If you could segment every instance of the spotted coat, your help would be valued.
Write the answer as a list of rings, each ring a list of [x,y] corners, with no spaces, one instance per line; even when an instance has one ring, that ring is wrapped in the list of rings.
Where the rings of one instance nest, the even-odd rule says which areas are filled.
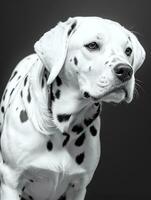
[[[3,160],[3,165],[11,169],[15,166],[15,173],[19,173],[19,176],[17,180],[18,184],[17,196],[18,195],[20,199],[32,200],[33,199],[45,199],[51,196],[55,200],[63,200],[67,199],[71,192],[75,195],[81,184],[85,187],[90,181],[97,166],[100,154],[100,138],[99,140],[100,122],[99,116],[100,112],[100,104],[93,104],[89,107],[84,109],[83,114],[73,113],[61,105],[64,98],[64,91],[68,89],[69,93],[65,102],[72,104],[72,96],[70,98],[70,92],[72,95],[72,87],[67,88],[64,84],[62,74],[57,77],[51,86],[46,84],[49,74],[35,53],[27,57],[19,63],[13,72],[11,77],[4,92],[1,103],[1,128],[2,132],[1,141]],[[50,116],[51,123],[51,127],[49,128],[50,134],[43,134],[44,129],[36,130],[36,124],[40,122],[35,120],[43,113],[38,113],[36,106],[40,106],[41,100],[37,95],[37,93],[43,96],[43,97],[47,103],[47,109]],[[38,73],[41,74],[41,78],[38,84],[35,78]],[[38,192],[38,187],[42,188],[43,193]],[[75,64],[78,64],[78,60],[74,59]],[[12,180],[13,182],[16,177],[13,177]],[[94,146],[97,148],[92,148]]]

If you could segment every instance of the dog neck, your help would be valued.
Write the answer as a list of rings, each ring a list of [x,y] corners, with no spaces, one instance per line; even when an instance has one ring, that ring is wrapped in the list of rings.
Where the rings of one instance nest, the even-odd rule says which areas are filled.
[[[54,81],[51,85],[47,85],[47,81],[49,76],[49,72],[45,69],[40,60],[32,69],[29,77],[30,89],[33,94],[32,100],[30,104],[25,102],[27,112],[31,114],[31,106],[33,111],[32,114],[32,122],[34,126],[37,130],[45,135],[51,135],[56,129],[61,133],[73,131],[78,132],[82,130],[91,124],[97,117],[100,113],[100,109],[101,105],[98,103],[93,103],[85,99],[81,96],[79,88],[75,85],[73,81],[66,80],[63,73],[60,73],[58,77]]]
[[[58,129],[62,132],[68,132],[77,124],[82,124],[86,126],[90,125],[97,116],[99,115],[100,111],[100,104],[91,102],[86,99],[83,98],[78,87],[72,83],[69,82],[69,79],[67,82],[65,77],[61,77],[64,75],[61,72],[50,87],[50,92],[49,96],[50,98],[48,102],[50,103],[49,105],[52,115],[53,121]]]

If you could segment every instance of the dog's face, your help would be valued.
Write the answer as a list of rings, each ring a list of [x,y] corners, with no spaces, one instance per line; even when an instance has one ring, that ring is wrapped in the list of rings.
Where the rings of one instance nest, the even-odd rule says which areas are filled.
[[[135,35],[123,27],[119,24],[115,22],[97,17],[77,17],[73,18],[69,18],[66,22],[62,23],[62,22],[42,36],[39,41],[35,45],[35,49],[44,64],[50,72],[50,75],[48,80],[48,84],[51,84],[57,75],[63,70],[71,84],[79,89],[82,97],[92,101],[99,101],[114,102],[118,103],[122,101],[131,102],[133,95],[135,83],[135,79],[134,76],[136,72],[142,64],[145,58],[145,51],[135,36]]]
[[[145,53],[142,47],[134,35],[127,30],[119,24],[112,21],[99,18],[85,18],[77,25],[76,29],[70,39],[68,47],[68,51],[67,56],[65,62],[65,69],[73,80],[78,82],[79,88],[83,97],[96,101],[114,102],[118,103],[122,101],[131,102],[133,95],[134,91],[135,81],[134,75],[137,70],[141,65],[145,57]],[[136,41],[139,44],[135,44]],[[139,53],[139,59],[137,57]]]

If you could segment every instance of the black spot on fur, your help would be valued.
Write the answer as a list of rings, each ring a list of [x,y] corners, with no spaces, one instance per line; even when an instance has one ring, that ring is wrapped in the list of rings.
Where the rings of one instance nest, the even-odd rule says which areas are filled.
[[[20,196],[20,200],[26,200],[24,197]]]
[[[52,112],[52,102],[55,101],[55,97],[53,93],[52,84],[51,85],[48,89],[48,108],[50,112],[51,114]]]
[[[47,148],[50,152],[53,148],[53,145],[50,139],[47,143]]]
[[[85,98],[89,98],[90,96],[88,92],[84,92],[84,96]]]
[[[74,188],[75,186],[75,184],[71,184],[71,187]]]
[[[74,57],[74,64],[77,65],[78,65],[78,61],[76,57]]]
[[[16,76],[17,72],[18,71],[14,71],[14,72],[11,78],[10,77],[10,81]]]
[[[22,123],[26,122],[28,119],[27,113],[26,110],[21,110],[20,115],[20,119]]]
[[[76,26],[76,22],[72,24],[71,27],[68,32],[68,37],[70,35],[72,31],[75,27]]]
[[[51,88],[51,95],[50,93],[51,97],[51,100],[54,101],[55,99],[54,95],[52,91],[52,84],[50,90]]]
[[[72,129],[72,131],[77,133],[78,134],[83,131],[83,127],[80,125],[74,125]]]
[[[88,126],[97,118],[100,113],[100,106],[98,106],[98,108],[96,112],[93,116],[92,118],[84,119],[84,123],[87,127]]]
[[[30,195],[28,196],[30,200],[34,200],[32,196]]]
[[[47,82],[48,78],[47,74],[44,74],[44,76]]]
[[[3,101],[4,101],[6,96],[7,90],[8,89],[6,89],[3,96]]]
[[[83,145],[85,138],[85,133],[84,133],[82,134],[78,137],[78,138],[75,143],[76,146],[80,146]]]
[[[23,97],[23,93],[22,90],[20,94],[21,96],[22,97]]]
[[[24,80],[24,85],[25,87],[28,79],[28,76],[26,76],[26,78]]]
[[[108,61],[106,61],[105,64],[106,65],[110,62]]]
[[[87,118],[89,119],[84,119],[84,123],[87,127],[88,126],[93,122],[93,119],[91,118]]]
[[[42,78],[41,88],[42,87],[43,89],[44,85],[44,78]]]
[[[58,75],[56,78],[56,80],[57,86],[61,86],[62,85],[62,81]]]
[[[35,180],[29,179],[29,181],[33,183],[34,181]]]
[[[20,75],[18,78],[18,81],[21,77]]]
[[[30,104],[31,100],[30,89],[28,87],[28,91],[27,100]]]
[[[4,110],[4,106],[1,107],[1,112],[4,113],[5,109]]]
[[[10,97],[14,91],[14,87],[10,93]]]
[[[47,82],[48,78],[48,73],[49,73],[47,69],[45,67],[44,72],[44,76]]]
[[[82,164],[83,160],[84,162],[84,156],[85,158],[84,152],[76,156],[76,160],[77,164],[80,164],[78,165]]]
[[[66,136],[65,140],[63,142],[63,146],[65,146],[68,142],[70,138],[70,135],[68,133],[64,132],[63,135]]]
[[[97,134],[97,129],[93,126],[90,127],[90,132],[92,136],[96,136]]]
[[[23,192],[25,190],[25,186],[23,186],[22,191]]]
[[[93,115],[93,119],[96,119],[100,113],[100,105],[99,105],[97,110],[95,114]]]
[[[59,90],[57,90],[55,94],[56,98],[59,99],[60,97],[60,95],[61,91]]]
[[[60,196],[58,200],[66,200],[66,196],[65,195],[61,195],[63,196]]]
[[[48,78],[47,74],[44,75],[47,82]]]
[[[99,103],[95,103],[95,106],[99,106]]]
[[[68,121],[71,116],[70,114],[61,114],[57,115],[57,118],[59,122],[64,122]]]

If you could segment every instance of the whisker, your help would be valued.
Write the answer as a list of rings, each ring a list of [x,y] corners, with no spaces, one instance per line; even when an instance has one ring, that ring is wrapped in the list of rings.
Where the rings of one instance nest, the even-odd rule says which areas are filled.
[[[132,30],[134,27],[134,25],[131,30],[131,32],[136,35],[143,37],[144,37],[143,34],[142,34],[137,31]]]
[[[139,83],[135,82],[135,86],[139,88],[136,89],[140,88],[144,93],[146,91],[144,89]]]
[[[135,26],[134,25],[129,28],[129,29],[132,33],[141,37],[144,37],[144,35],[139,32],[134,30]]]
[[[139,93],[137,88],[135,86],[134,91],[134,98],[137,97],[135,98],[139,98]]]
[[[135,78],[136,82],[142,83],[144,82],[140,80],[136,78]]]

